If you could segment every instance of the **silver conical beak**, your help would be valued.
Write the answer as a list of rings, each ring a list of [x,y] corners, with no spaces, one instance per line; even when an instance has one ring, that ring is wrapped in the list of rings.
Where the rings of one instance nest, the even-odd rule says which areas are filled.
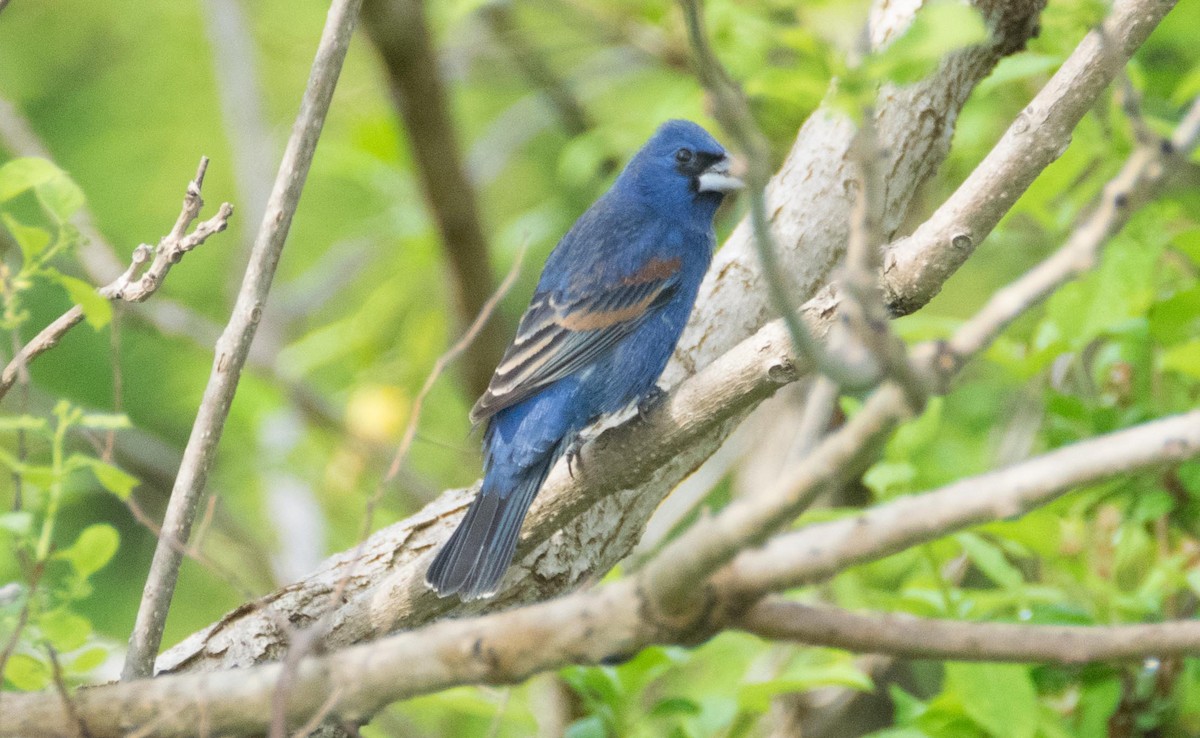
[[[697,178],[699,192],[711,192],[726,193],[740,189],[745,186],[744,182],[732,173],[733,162],[729,156],[725,156],[704,170]]]

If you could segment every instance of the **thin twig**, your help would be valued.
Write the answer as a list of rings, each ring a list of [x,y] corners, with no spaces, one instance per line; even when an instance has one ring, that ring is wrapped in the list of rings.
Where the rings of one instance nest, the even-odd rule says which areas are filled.
[[[856,516],[818,524],[776,537],[759,549],[743,551],[716,579],[733,581],[752,596],[818,582],[854,565],[881,558],[986,521],[1013,518],[1053,502],[1074,489],[1106,479],[1200,456],[1200,410],[1077,442],[1015,465],[956,481],[941,488],[878,505]]]
[[[133,302],[144,301],[157,291],[170,268],[182,258],[184,254],[200,245],[210,236],[225,229],[232,214],[232,205],[224,203],[213,217],[199,223],[190,234],[185,231],[195,221],[203,204],[199,191],[208,162],[207,157],[202,157],[195,178],[189,183],[181,212],[170,233],[162,238],[156,248],[141,243],[134,251],[130,266],[115,281],[97,290],[106,299]],[[33,339],[19,350],[0,375],[0,399],[6,395],[26,366],[35,358],[55,347],[70,330],[84,320],[83,306],[76,304],[45,328]],[[148,262],[149,267],[141,271]]]
[[[500,0],[486,3],[479,11],[493,36],[505,47],[513,61],[528,81],[542,92],[557,116],[562,127],[567,134],[573,137],[581,135],[592,129],[594,124],[587,111],[566,83],[555,71],[535,46],[524,35],[513,17],[512,3],[507,0]]]
[[[245,364],[279,258],[296,209],[357,18],[361,0],[333,0],[301,106],[281,164],[231,319],[217,342],[215,360],[172,493],[131,638],[122,678],[150,677],[183,556],[171,542],[186,543],[242,369]]]
[[[1069,665],[1181,655],[1192,656],[1200,649],[1200,621],[1188,620],[1149,624],[1100,626],[1067,626],[1014,623],[967,622],[896,615],[866,615],[834,607],[808,605],[771,596],[758,603],[736,622],[736,628],[771,640],[791,640],[866,653],[878,653],[920,659],[971,661],[1052,663]]]
[[[156,292],[170,269],[182,259],[183,255],[200,245],[212,234],[224,230],[233,211],[233,205],[224,202],[216,215],[209,219],[198,223],[190,234],[186,231],[196,219],[204,204],[201,195],[201,189],[208,164],[208,157],[202,157],[195,178],[189,183],[180,214],[172,230],[153,249],[144,243],[135,249],[131,266],[113,282],[99,290],[100,294],[108,299],[129,302],[142,302]],[[140,270],[148,262],[150,266]]]
[[[306,738],[317,729],[337,704],[344,690],[342,686],[335,686],[326,700],[318,708],[311,718],[293,734],[293,738]]]
[[[1193,103],[1170,139],[1152,139],[1143,143],[1131,154],[1118,174],[1106,184],[1100,203],[1072,232],[1067,242],[1060,250],[1016,281],[996,292],[980,311],[956,331],[953,337],[939,354],[939,361],[959,361],[976,353],[993,340],[1010,323],[1070,279],[1093,267],[1108,239],[1123,227],[1137,207],[1154,193],[1165,175],[1169,157],[1183,158],[1195,147],[1200,136],[1200,96]]]
[[[931,389],[926,379],[909,360],[905,344],[892,331],[879,282],[882,263],[880,245],[885,241],[881,221],[885,187],[879,164],[881,160],[874,120],[875,113],[870,105],[862,111],[859,128],[850,146],[849,155],[858,170],[858,179],[852,208],[844,268],[839,283],[848,300],[843,301],[840,310],[849,322],[853,332],[870,353],[871,361],[878,362],[882,377],[891,377],[904,391],[907,399],[914,412],[921,412]]]

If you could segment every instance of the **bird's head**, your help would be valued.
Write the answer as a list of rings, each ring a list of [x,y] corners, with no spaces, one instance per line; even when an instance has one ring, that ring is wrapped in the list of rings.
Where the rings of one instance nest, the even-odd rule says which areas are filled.
[[[744,186],[741,180],[731,173],[732,160],[723,147],[706,131],[695,123],[683,120],[672,120],[663,124],[631,160],[614,187],[629,188],[640,200],[665,213],[686,218],[701,216],[711,219],[725,194]]]

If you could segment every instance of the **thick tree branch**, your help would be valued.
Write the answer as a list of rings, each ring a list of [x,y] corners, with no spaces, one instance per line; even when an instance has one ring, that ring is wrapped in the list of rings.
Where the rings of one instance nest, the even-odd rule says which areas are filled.
[[[131,265],[111,283],[97,290],[105,298],[130,302],[142,302],[156,292],[172,265],[179,262],[184,254],[203,243],[212,235],[225,229],[233,210],[229,203],[222,204],[216,215],[196,225],[191,234],[186,231],[197,218],[202,207],[201,188],[208,162],[208,158],[202,158],[195,178],[189,183],[181,212],[171,232],[162,238],[155,249],[143,243],[134,250]],[[70,330],[84,320],[83,306],[76,304],[41,331],[38,335],[19,350],[0,375],[0,399],[5,396],[26,366],[38,356],[55,347]],[[141,270],[149,262],[151,266]]]
[[[1070,664],[1200,654],[1200,621],[1195,620],[1137,625],[1091,626],[1065,626],[999,623],[966,622],[897,615],[864,615],[839,608],[808,605],[769,596],[738,619],[735,628],[769,639],[788,640],[867,653],[878,653],[911,658],[963,661],[1001,661]]]
[[[495,291],[490,254],[473,187],[464,168],[425,13],[424,0],[364,0],[363,27],[380,56],[416,162],[425,199],[438,228],[451,275],[460,325],[465,327],[479,314],[487,297]],[[469,349],[463,363],[467,390],[476,395],[483,393],[510,337],[508,326],[501,320],[492,320]]]
[[[180,547],[186,544],[242,370],[298,203],[356,22],[361,0],[335,0],[331,7],[292,134],[286,148],[231,319],[217,342],[213,366],[174,487],[130,642],[123,675],[127,680],[151,675],[182,558]]]
[[[350,720],[367,717],[389,702],[463,683],[517,683],[533,673],[571,663],[593,663],[628,654],[653,643],[696,643],[723,627],[778,628],[782,637],[800,637],[777,620],[771,603],[762,611],[714,607],[701,617],[668,623],[646,618],[647,594],[635,578],[519,609],[473,618],[445,621],[324,656],[305,659],[293,667],[286,710],[290,724],[298,725],[323,708],[336,685],[343,692],[331,713]],[[965,480],[938,491],[893,502],[855,518],[817,525],[789,537],[808,537],[782,550],[761,549],[752,559],[746,554],[713,581],[710,594],[716,604],[738,600],[748,604],[764,593],[799,583],[796,577],[777,577],[771,573],[793,565],[811,581],[851,564],[880,557],[913,543],[949,533],[958,526],[940,511],[972,509],[970,523],[1015,515],[1055,496],[1027,494],[1028,479],[1066,469],[1054,482],[1063,490],[1103,478],[1200,457],[1200,410],[1081,442],[1006,470]],[[160,676],[154,680],[84,689],[75,695],[76,706],[94,736],[119,735],[154,722],[156,735],[194,735],[202,711],[213,732],[245,733],[264,730],[271,720],[269,707],[283,664],[275,663],[237,670]],[[1075,651],[1048,647],[1043,654],[1022,654],[1021,660],[1069,661],[1123,658],[1178,652],[1198,633],[1169,623],[1146,627],[1132,646],[1126,634],[1104,628],[1079,630],[1074,642],[1088,645]],[[55,691],[7,696],[0,718],[0,736],[38,734],[69,735],[74,726],[63,715]],[[803,630],[804,642],[851,648],[840,630],[825,633],[816,627]],[[887,543],[878,534],[896,527],[923,532],[923,537]],[[868,651],[890,642],[881,636],[862,646]],[[820,559],[803,552],[809,548],[825,552]],[[995,657],[1018,658],[1014,653],[992,653]]]

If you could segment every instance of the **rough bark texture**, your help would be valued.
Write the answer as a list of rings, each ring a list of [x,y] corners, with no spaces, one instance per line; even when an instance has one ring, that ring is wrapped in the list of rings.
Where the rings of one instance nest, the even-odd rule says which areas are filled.
[[[438,600],[420,581],[429,554],[449,533],[472,491],[450,491],[417,515],[378,532],[369,542],[364,560],[352,566],[353,552],[338,555],[310,578],[238,610],[164,654],[158,668],[173,670],[212,669],[244,665],[281,657],[287,643],[276,622],[281,613],[297,625],[315,621],[330,610],[329,594],[350,571],[349,586],[330,620],[329,645],[344,645],[394,629],[415,627],[445,613],[470,614],[540,600],[573,588],[619,561],[636,542],[649,515],[669,490],[711,454],[742,417],[786,378],[764,382],[716,422],[677,435],[679,442],[663,444],[644,458],[610,460],[624,471],[605,480],[605,489],[589,486],[586,498],[561,467],[554,472],[527,522],[523,546],[496,599],[462,606],[453,600]],[[945,157],[957,114],[972,89],[1004,54],[1023,47],[1036,25],[1041,0],[981,4],[996,35],[987,45],[950,54],[927,81],[903,89],[885,88],[876,107],[881,140],[895,141],[887,154],[888,187],[884,222],[889,237],[897,229],[914,191]],[[814,295],[844,251],[850,212],[848,150],[853,130],[849,122],[821,110],[806,123],[768,194],[782,259],[800,302]],[[688,330],[663,381],[670,385],[706,366],[770,320],[746,224],[741,224],[716,258]],[[885,5],[874,17],[875,39],[891,39],[910,21],[914,8]],[[781,330],[754,337],[766,357],[771,343],[787,339]],[[817,301],[808,305],[809,317],[827,317],[829,306]],[[795,375],[797,367],[760,367],[765,375]],[[595,447],[591,456],[601,465],[605,449]]]

